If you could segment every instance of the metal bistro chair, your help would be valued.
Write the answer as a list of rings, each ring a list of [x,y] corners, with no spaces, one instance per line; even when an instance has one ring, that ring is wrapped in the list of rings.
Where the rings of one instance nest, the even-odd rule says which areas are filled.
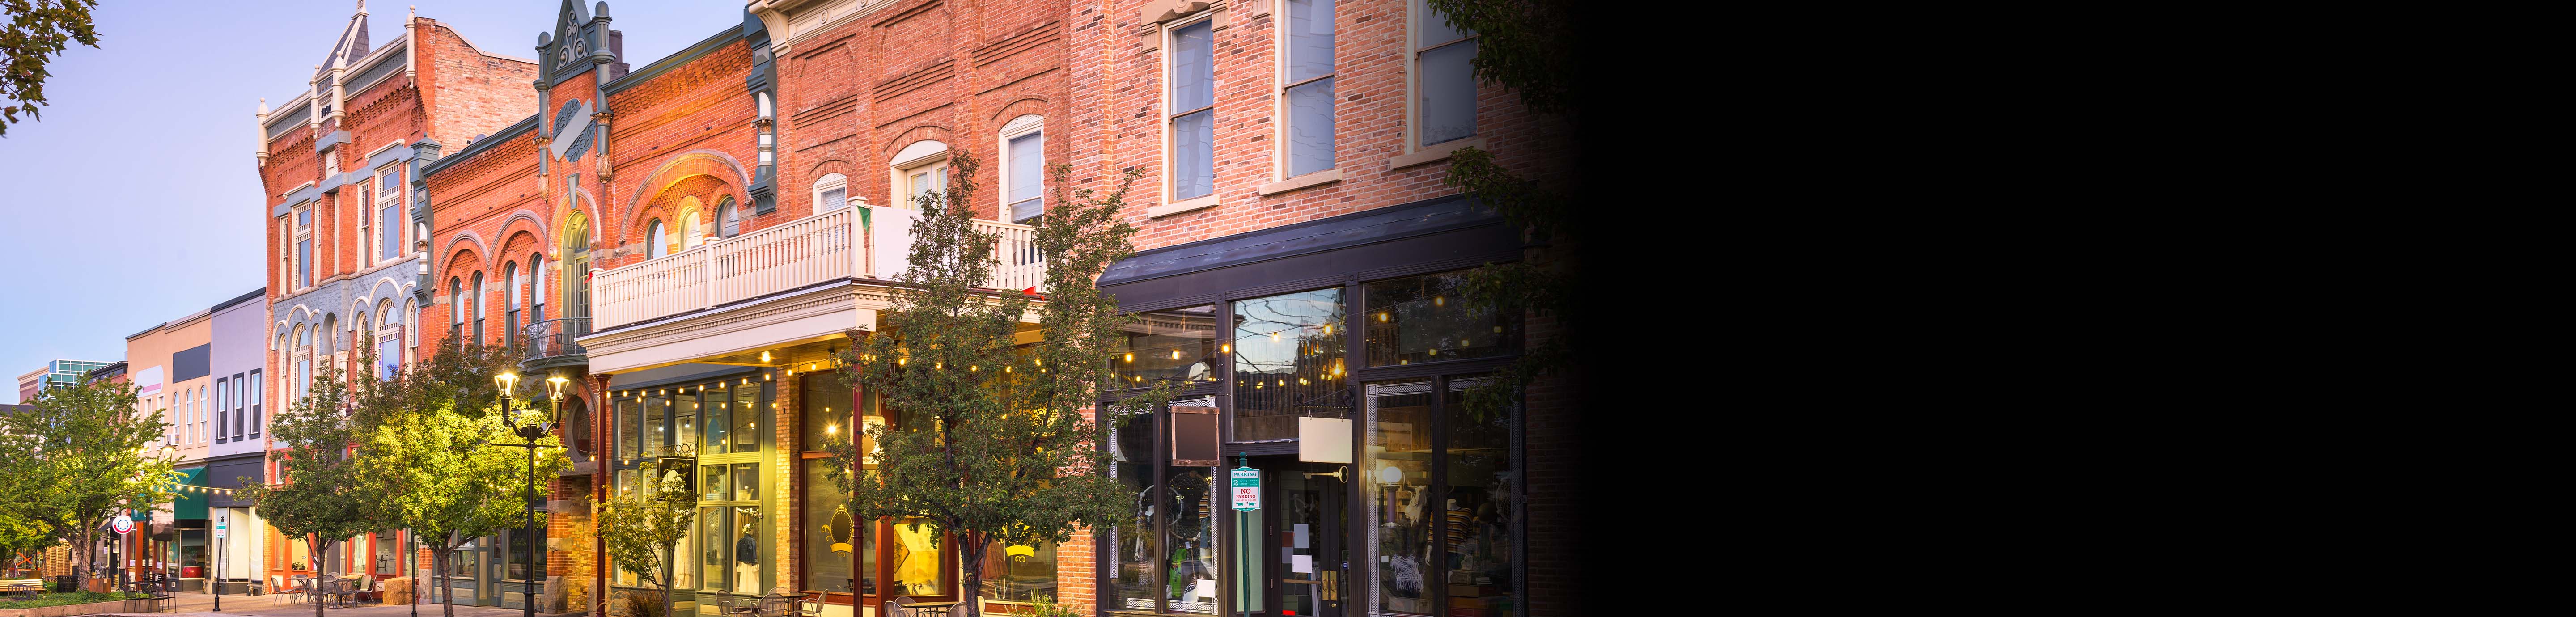
[[[754,614],[758,617],[788,617],[788,611],[797,598],[788,587],[778,586],[771,590],[760,599],[754,610]]]
[[[929,602],[914,604],[909,596],[899,596],[887,601],[882,614],[892,617],[946,617],[957,604],[953,602]]]

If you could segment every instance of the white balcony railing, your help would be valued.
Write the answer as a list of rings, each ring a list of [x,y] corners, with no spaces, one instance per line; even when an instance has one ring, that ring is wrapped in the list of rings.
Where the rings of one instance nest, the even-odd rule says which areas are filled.
[[[593,315],[600,329],[693,311],[823,282],[855,276],[889,278],[906,268],[916,213],[906,209],[860,206],[835,210],[599,274],[593,286],[597,300]],[[978,231],[1001,235],[996,273],[986,287],[1015,291],[1042,285],[1045,265],[1033,246],[1034,226],[978,220]]]

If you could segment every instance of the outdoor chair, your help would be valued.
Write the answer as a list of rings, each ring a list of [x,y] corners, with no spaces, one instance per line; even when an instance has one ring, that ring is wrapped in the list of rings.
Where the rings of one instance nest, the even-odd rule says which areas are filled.
[[[758,617],[788,617],[787,612],[795,600],[791,590],[784,586],[775,587],[762,597],[756,606],[755,613]]]
[[[290,597],[300,601],[307,599],[310,589],[301,577],[295,577],[291,583],[288,577],[281,575],[271,575],[271,588],[267,593],[272,596],[272,605],[284,602]]]

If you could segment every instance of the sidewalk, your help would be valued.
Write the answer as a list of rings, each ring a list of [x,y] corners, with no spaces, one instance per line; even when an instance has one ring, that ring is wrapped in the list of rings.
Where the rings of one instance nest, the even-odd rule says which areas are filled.
[[[213,612],[214,596],[210,594],[182,592],[176,594],[174,612],[129,614],[116,614],[141,617],[312,617],[315,606],[280,596],[247,596],[227,593],[223,598],[224,612]],[[328,607],[324,609],[326,617],[411,617],[413,605],[358,604],[347,607]],[[455,617],[517,617],[524,614],[521,609],[459,605],[454,607]],[[438,604],[422,604],[418,606],[421,617],[444,617],[446,607]]]

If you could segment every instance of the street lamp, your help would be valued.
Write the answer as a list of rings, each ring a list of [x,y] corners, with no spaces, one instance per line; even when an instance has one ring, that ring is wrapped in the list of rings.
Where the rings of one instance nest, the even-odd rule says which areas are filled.
[[[549,395],[553,402],[553,410],[544,421],[521,425],[518,416],[512,412],[512,401],[520,376],[514,373],[505,372],[495,376],[495,383],[499,390],[503,420],[509,429],[525,443],[518,444],[496,443],[491,445],[528,449],[528,478],[527,501],[536,502],[536,479],[534,460],[537,449],[543,447],[536,442],[548,434],[559,419],[564,386],[570,381],[559,374],[548,378]],[[520,541],[529,543],[528,557],[523,572],[533,575],[537,549],[532,542],[535,534],[534,507],[529,506]],[[532,578],[523,598],[524,616],[534,617],[535,590]]]

